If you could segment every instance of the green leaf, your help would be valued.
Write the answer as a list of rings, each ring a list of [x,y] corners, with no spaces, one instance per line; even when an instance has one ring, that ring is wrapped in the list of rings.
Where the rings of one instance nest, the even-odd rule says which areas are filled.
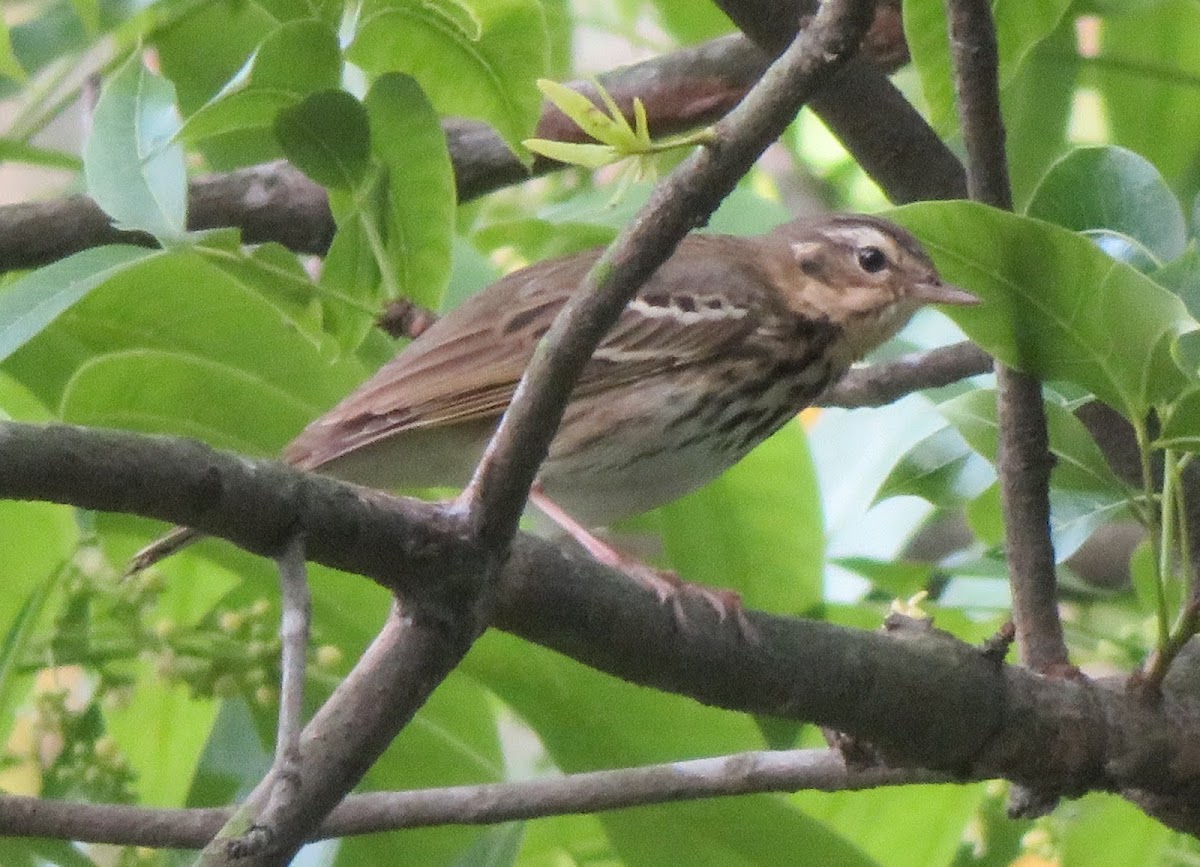
[[[279,27],[280,21],[259,3],[240,0],[215,0],[191,7],[187,13],[167,22],[155,31],[153,40],[163,72],[177,87],[181,110],[188,115],[197,111],[243,73],[262,42]]]
[[[598,106],[587,96],[571,88],[548,79],[538,79],[537,87],[554,105],[583,131],[597,141],[627,153],[640,152],[642,143],[607,90],[597,83],[596,89],[608,112]]]
[[[94,37],[100,33],[101,27],[101,16],[99,0],[71,0],[71,4],[89,36]]]
[[[1200,79],[1200,52],[1196,51],[1194,34],[1200,31],[1200,6],[1189,0],[1170,0],[1139,13],[1103,21],[1101,54],[1092,63],[1092,82],[1102,96],[1113,140],[1149,159],[1173,184],[1193,170],[1200,133],[1200,102],[1195,99],[1196,80]]]
[[[1176,858],[1179,835],[1116,795],[1093,793],[1075,802],[1071,821],[1063,826],[1060,839],[1063,864],[1093,867],[1124,867],[1131,864],[1167,863]]]
[[[67,534],[70,512],[62,507],[44,503],[24,503],[0,502],[0,516],[6,529],[6,553],[0,553],[0,566],[5,569],[7,592],[0,621],[5,627],[3,642],[0,646],[0,734],[8,741],[20,706],[26,702],[33,679],[33,673],[22,673],[21,668],[37,638],[48,599],[59,587],[66,570],[61,568],[65,563],[75,534]],[[16,533],[6,528],[18,528]],[[49,543],[44,549],[40,543]]]
[[[943,0],[909,0],[902,5],[905,34],[934,126],[944,132],[953,128],[956,115],[950,61],[948,28]],[[992,10],[995,21],[1000,55],[1000,85],[1002,93],[1007,88],[1029,52],[1041,41],[1054,31],[1070,4],[1069,0],[1050,0],[1032,5],[1018,0],[992,0]]]
[[[184,685],[167,685],[147,666],[140,670],[130,689],[131,701],[118,712],[107,712],[109,731],[120,745],[137,775],[139,796],[144,805],[161,807],[178,807],[185,803],[187,792],[215,713],[215,702],[197,700]]]
[[[332,360],[281,313],[278,300],[264,298],[263,288],[236,268],[217,267],[210,252],[180,247],[138,264],[105,283],[6,361],[6,370],[47,405],[58,407],[82,368],[109,356],[150,351],[143,366],[129,361],[108,367],[109,375],[127,380],[95,385],[105,396],[76,395],[99,415],[138,416],[140,429],[171,430],[178,433],[212,433],[217,441],[273,454],[305,424],[347,393],[366,376],[361,363],[351,356]],[[169,376],[174,369],[195,369],[196,393],[188,394],[188,380]],[[162,380],[160,394],[149,394],[137,380]],[[182,359],[155,371],[155,353]],[[227,391],[217,386],[228,381]]]
[[[1056,460],[1051,476],[1051,526],[1057,560],[1061,562],[1077,550],[1100,526],[1127,514],[1129,492],[1112,472],[1099,449],[1079,420],[1070,412],[1052,403],[1045,403],[1045,408],[1051,451]],[[994,463],[998,452],[998,428],[995,392],[981,388],[941,404],[938,409],[976,451]]]
[[[597,169],[624,158],[627,154],[622,154],[610,145],[583,143],[572,143],[536,138],[522,140],[523,145],[532,152],[568,165],[575,165],[591,169]]]
[[[73,154],[29,144],[22,141],[0,138],[0,162],[17,162],[57,169],[76,171],[82,168],[82,160]]]
[[[1044,406],[1051,450],[1055,457],[1055,466],[1052,474],[1055,486],[1074,490],[1096,492],[1123,499],[1129,491],[1115,475],[1098,447],[1082,423],[1073,413],[1052,402],[1045,402]],[[990,389],[978,389],[939,405],[938,410],[980,454],[994,462],[998,449],[996,392]]]
[[[669,565],[688,580],[710,585],[736,588],[751,607],[790,613],[807,611],[821,602],[825,539],[820,499],[815,474],[804,433],[797,421],[786,425],[727,472],[707,486],[658,510]]]
[[[1195,318],[1200,318],[1200,251],[1193,242],[1182,256],[1167,264],[1148,273],[1156,282],[1172,291],[1182,299],[1190,314]]]
[[[383,211],[387,265],[394,269],[398,293],[431,309],[438,309],[449,278],[456,203],[455,180],[444,134],[434,109],[415,80],[404,74],[388,74],[375,81],[364,102],[370,118],[371,151],[386,169],[386,204]]]
[[[1000,98],[1006,133],[1005,143],[1014,198],[1021,209],[1053,161],[1067,151],[1070,145],[1068,136],[1077,83],[1083,65],[1076,48],[1075,15],[1066,15],[1047,38],[1036,45],[1019,68]]]
[[[519,142],[532,131],[540,113],[541,99],[532,82],[544,74],[547,56],[545,19],[537,0],[474,0],[465,3],[446,0],[368,0],[363,6],[359,30],[347,56],[373,75],[397,70],[414,76],[440,114],[473,117],[490,123],[515,153]]]
[[[1066,155],[1052,166],[1037,188],[1027,208],[1028,215],[1078,231],[1097,229],[1113,230],[1135,239],[1161,260],[1172,260],[1184,252],[1187,230],[1182,209],[1171,190],[1152,163],[1135,153],[1119,146],[1080,148]]]
[[[272,455],[311,419],[311,407],[264,379],[221,363],[177,353],[143,349],[100,355],[82,366],[67,385],[60,410],[64,422],[197,437],[213,445],[246,454]],[[189,402],[193,408],[188,417],[179,416],[178,407]]]
[[[836,565],[851,571],[870,581],[873,587],[883,591],[899,599],[908,599],[918,592],[929,587],[932,580],[934,569],[929,563],[909,561],[886,561],[865,557],[846,557],[833,560]]]
[[[296,105],[280,112],[275,121],[275,134],[287,158],[309,177],[321,185],[335,189],[351,189],[363,182],[369,165],[370,145],[370,128],[366,109],[354,97],[342,90],[329,90],[312,94]]]
[[[1194,386],[1186,392],[1176,401],[1165,410],[1165,418],[1160,435],[1154,444],[1154,448],[1170,448],[1190,452],[1200,452],[1200,386]]]
[[[92,290],[136,264],[161,255],[158,251],[133,246],[115,245],[86,250],[27,274],[0,290],[0,359],[6,358],[41,331],[61,314]]]
[[[197,246],[196,250],[214,266],[228,274],[244,286],[252,290],[278,310],[284,319],[317,348],[332,352],[334,347],[323,327],[324,318],[319,290],[302,267],[294,253],[275,243],[269,243],[252,248],[238,247],[231,251],[214,246]],[[331,305],[340,303],[333,299]]]
[[[8,24],[4,17],[0,15],[0,75],[21,82],[25,82],[29,76],[14,53]]]
[[[362,216],[356,207],[349,205],[338,207],[338,198],[350,199],[350,194],[334,192],[330,197],[331,207],[339,227],[324,259],[320,277],[320,286],[339,295],[362,301],[363,306],[332,302],[327,305],[325,329],[334,339],[342,351],[351,351],[358,347],[374,324],[376,311],[382,308],[383,296],[380,287],[381,272],[365,228]]]
[[[984,784],[967,785],[911,786],[855,792],[827,793],[802,790],[790,799],[808,815],[855,844],[873,864],[891,867],[927,867],[931,865],[953,865],[965,835],[977,820],[977,810],[987,791]],[[832,864],[838,862],[822,859],[811,863]]]
[[[1172,357],[1172,347],[1181,335],[1198,328],[1178,297],[1125,264],[1113,261],[1084,237],[1053,225],[968,202],[941,202],[910,205],[890,213],[922,239],[948,279],[966,287],[984,301],[977,308],[948,310],[947,314],[976,342],[1007,364],[1049,380],[1063,380],[1081,385],[1131,418],[1143,418],[1151,406],[1171,400],[1183,390],[1188,380]]]
[[[294,105],[310,94],[338,88],[341,83],[342,59],[336,33],[328,26],[316,20],[299,20],[283,24],[266,37],[257,50],[248,72],[234,77],[222,90],[187,120],[181,132],[181,137],[190,141],[249,128],[270,128],[280,110]]]
[[[186,231],[187,182],[183,149],[172,139],[180,128],[173,84],[149,71],[142,62],[140,53],[136,53],[121,67],[104,89],[94,111],[93,127],[84,149],[84,164],[88,193],[120,228],[147,231],[165,244],[180,238]]]
[[[695,5],[681,4],[674,0],[654,0],[653,4],[659,19],[664,28],[683,44],[695,44],[731,32],[735,29],[727,16],[715,5]]]
[[[994,472],[977,455],[953,427],[945,427],[918,442],[891,471],[878,491],[877,500],[900,495],[911,495],[920,497],[935,505],[947,506],[974,498],[994,481]]]
[[[563,657],[493,630],[481,637],[464,660],[460,670],[498,695],[535,733],[558,769],[567,772],[630,766],[761,748],[762,739],[751,718],[705,707],[687,698],[633,687]],[[845,839],[790,805],[789,799],[768,794],[731,799],[628,809],[601,814],[599,818],[622,863],[722,865],[778,862],[780,852],[802,852],[813,864],[864,865],[873,863]],[[647,720],[671,720],[671,725],[648,725]]]

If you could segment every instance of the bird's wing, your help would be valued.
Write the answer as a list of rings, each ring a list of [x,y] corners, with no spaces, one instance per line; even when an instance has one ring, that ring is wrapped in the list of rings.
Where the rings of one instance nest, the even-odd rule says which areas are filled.
[[[538,342],[600,254],[597,250],[539,263],[505,277],[445,316],[353,393],[302,432],[284,453],[295,464],[310,469],[402,431],[495,418],[505,410]],[[761,316],[761,278],[746,261],[744,245],[754,241],[723,236],[693,236],[685,240],[686,265],[676,256],[663,265],[627,306],[586,367],[576,387],[575,395],[593,394],[673,368],[689,365],[725,352],[756,330]]]

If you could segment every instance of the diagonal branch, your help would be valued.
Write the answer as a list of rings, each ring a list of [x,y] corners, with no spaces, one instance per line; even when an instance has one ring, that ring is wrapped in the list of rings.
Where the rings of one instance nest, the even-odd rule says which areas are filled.
[[[522,379],[514,398],[460,502],[471,512],[484,545],[491,550],[503,550],[516,529],[530,486],[561,420],[572,386],[595,348],[635,291],[673,251],[686,232],[705,221],[767,146],[780,136],[808,97],[821,88],[856,49],[872,18],[869,0],[827,0],[814,19],[739,105],[714,128],[714,141],[685,160],[667,180],[657,186],[648,203],[600,259],[554,323]]]

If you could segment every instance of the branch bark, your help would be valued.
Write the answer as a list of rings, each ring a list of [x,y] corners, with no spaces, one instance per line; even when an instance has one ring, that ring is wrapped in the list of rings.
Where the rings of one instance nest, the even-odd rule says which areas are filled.
[[[871,633],[821,623],[747,612],[762,641],[753,646],[713,627],[716,615],[702,602],[688,600],[688,617],[698,628],[681,635],[673,615],[625,576],[533,537],[519,535],[497,585],[492,624],[629,681],[686,695],[713,706],[815,722],[855,735],[875,745],[890,765],[926,768],[972,779],[1000,776],[1041,789],[1078,793],[1090,790],[1121,791],[1153,799],[1164,815],[1184,814],[1200,797],[1200,703],[1190,689],[1166,682],[1162,702],[1150,706],[1125,692],[1124,684],[1041,678],[1023,668],[1008,667],[934,629]],[[195,526],[261,553],[273,553],[296,528],[304,532],[310,557],[316,562],[365,575],[405,594],[413,612],[437,612],[455,584],[436,550],[455,525],[431,531],[445,515],[436,505],[382,495],[270,463],[220,453],[188,441],[68,427],[0,424],[0,497],[56,501],[91,509],[124,511]],[[320,713],[330,718],[317,751],[316,719],[304,735],[320,771],[345,780],[354,775],[345,763],[366,761],[387,739],[372,732],[375,716],[419,703],[410,696],[437,681],[433,668],[414,671],[415,659],[452,660],[458,646],[446,649],[439,618],[430,613],[421,641],[437,647],[413,656],[401,651],[402,641],[389,642],[384,676],[367,688],[351,683],[344,688],[364,701],[361,707],[335,701]],[[398,694],[375,690],[391,682]],[[398,617],[388,628],[403,633]]]
[[[922,783],[952,782],[949,776],[925,771],[876,767],[850,770],[835,752],[815,749],[748,753],[625,769],[589,772],[514,783],[467,785],[414,791],[380,792],[349,796],[331,812],[309,840],[445,825],[479,825],[729,795],[807,790],[833,792]],[[232,808],[160,809],[0,795],[0,835],[50,838],[92,843],[163,848],[201,848],[231,816]]]
[[[1036,672],[1067,671],[1069,660],[1058,612],[1054,553],[1050,536],[1049,480],[1052,465],[1040,382],[1033,377],[997,364],[999,443],[998,462],[1016,637],[1022,660]],[[1005,151],[1005,136],[999,101],[998,50],[992,12],[986,0],[946,0],[959,110],[968,156],[968,182],[971,198],[1007,210],[1013,209]]]

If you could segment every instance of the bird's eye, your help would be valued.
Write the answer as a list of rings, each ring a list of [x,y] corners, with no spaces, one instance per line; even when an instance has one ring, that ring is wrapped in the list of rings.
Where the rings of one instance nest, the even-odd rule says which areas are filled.
[[[882,270],[887,266],[888,262],[887,256],[877,247],[871,246],[868,246],[857,249],[857,257],[858,263],[863,270],[869,273],[877,273]]]

